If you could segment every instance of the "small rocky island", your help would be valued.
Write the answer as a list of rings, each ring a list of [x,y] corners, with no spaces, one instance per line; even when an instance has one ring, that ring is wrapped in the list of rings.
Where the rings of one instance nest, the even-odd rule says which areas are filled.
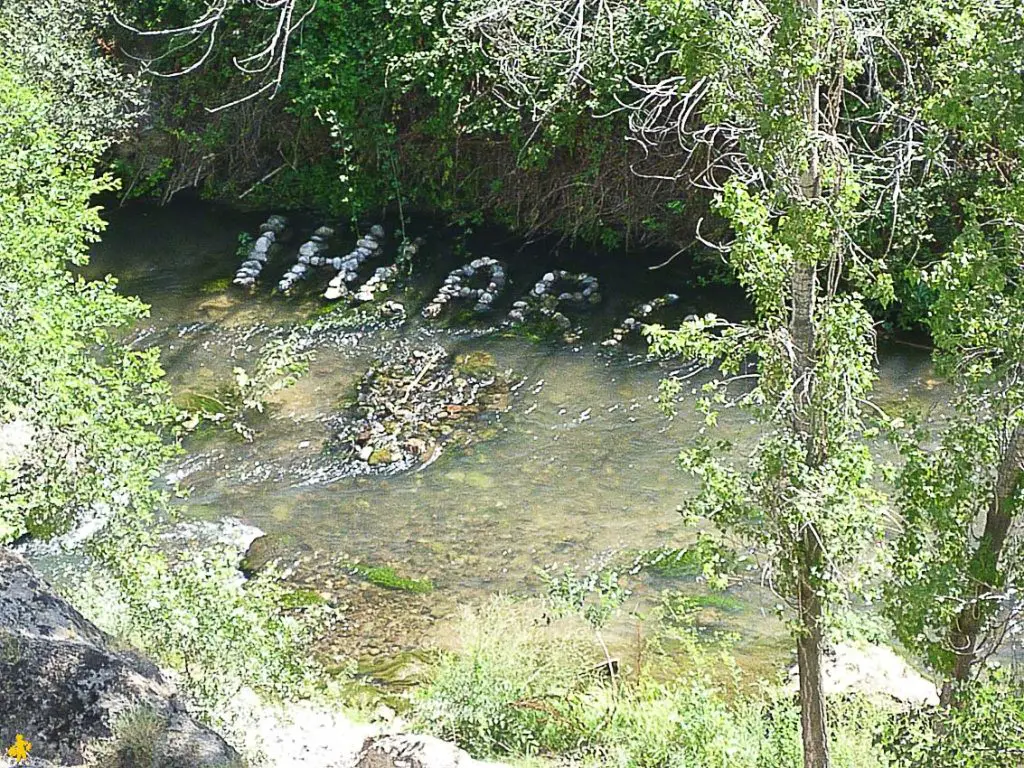
[[[376,472],[397,472],[428,465],[437,459],[446,444],[472,440],[471,424],[483,416],[500,414],[508,408],[510,391],[509,372],[500,372],[492,355],[484,352],[473,352],[452,356],[443,347],[415,348],[403,345],[372,366],[359,381],[355,404],[337,420],[333,450],[339,458],[352,464],[355,473]]]

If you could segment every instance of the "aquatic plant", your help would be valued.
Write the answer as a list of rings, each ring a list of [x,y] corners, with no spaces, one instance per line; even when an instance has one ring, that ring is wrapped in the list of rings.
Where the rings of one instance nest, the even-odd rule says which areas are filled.
[[[391,566],[372,566],[361,564],[356,564],[351,567],[354,572],[362,576],[370,583],[384,588],[398,590],[418,594],[426,594],[434,591],[434,584],[428,579],[418,579],[401,576]]]

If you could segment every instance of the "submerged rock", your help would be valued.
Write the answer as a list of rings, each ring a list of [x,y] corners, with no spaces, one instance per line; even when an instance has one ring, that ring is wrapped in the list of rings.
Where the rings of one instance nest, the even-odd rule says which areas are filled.
[[[54,592],[22,557],[0,548],[0,675],[6,684],[0,686],[0,744],[12,744],[19,733],[31,736],[32,757],[68,765],[82,765],[86,752],[111,735],[117,717],[146,708],[165,728],[155,745],[155,764],[163,768],[224,768],[238,764],[239,756],[221,737],[193,719],[180,702],[175,688],[153,663],[130,651],[112,649],[103,633]]]

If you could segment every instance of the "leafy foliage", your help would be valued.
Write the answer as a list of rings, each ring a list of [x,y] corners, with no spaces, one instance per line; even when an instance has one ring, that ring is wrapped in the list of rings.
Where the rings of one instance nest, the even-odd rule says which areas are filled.
[[[767,427],[744,472],[721,459],[729,445],[705,441],[681,454],[681,464],[701,480],[701,492],[686,505],[687,513],[714,520],[756,544],[772,564],[773,585],[784,595],[794,595],[802,563],[790,544],[806,526],[813,523],[826,547],[835,548],[812,578],[829,603],[841,602],[848,586],[864,583],[861,567],[871,562],[866,553],[880,544],[881,530],[876,511],[879,497],[872,485],[873,459],[861,439],[867,428],[861,406],[873,382],[871,319],[856,295],[823,301],[816,316],[816,376],[811,409],[828,428],[823,452],[828,458],[817,466],[807,465],[807,444],[790,430],[795,383],[786,335],[788,275],[795,261],[814,257],[805,250],[813,247],[813,240],[800,236],[801,227],[811,225],[819,232],[824,223],[813,218],[773,220],[766,205],[735,183],[728,186],[718,202],[737,232],[729,260],[758,310],[758,319],[753,325],[735,326],[712,316],[688,322],[677,332],[654,326],[648,329],[654,352],[678,354],[716,366],[724,375],[703,385],[698,403],[710,424],[715,424],[719,408],[740,405],[754,409]],[[754,385],[744,387],[744,373],[751,358],[756,356],[758,373]]]
[[[331,612],[324,604],[307,601],[296,607],[292,594],[270,571],[243,583],[237,568],[237,555],[222,547],[185,546],[178,554],[168,554],[166,546],[160,547],[156,532],[122,528],[107,532],[94,546],[100,556],[84,580],[70,589],[75,603],[107,631],[140,650],[164,666],[177,670],[190,702],[207,718],[216,721],[242,687],[249,687],[266,696],[293,697],[315,692],[320,668],[308,652],[313,632],[330,625]]]
[[[0,242],[0,314],[5,331],[0,337],[0,363],[8,373],[0,384],[0,422],[22,421],[32,426],[32,438],[25,456],[0,471],[0,543],[27,534],[47,537],[68,530],[80,516],[99,506],[145,514],[161,497],[152,487],[153,477],[174,449],[168,424],[171,416],[156,350],[130,350],[116,341],[115,330],[146,314],[141,302],[118,295],[114,278],[89,282],[71,271],[85,264],[87,245],[96,239],[103,225],[91,196],[112,186],[110,178],[93,176],[93,161],[103,144],[82,133],[67,133],[51,121],[47,98],[30,90],[23,78],[6,67],[0,69]]]
[[[0,363],[7,372],[0,385],[0,426],[5,438],[0,465],[0,546],[24,536],[47,540],[93,519],[100,525],[88,544],[92,568],[73,586],[96,580],[118,608],[90,601],[79,591],[77,602],[99,621],[163,663],[180,669],[193,701],[209,707],[229,699],[241,684],[276,693],[296,691],[314,667],[306,650],[312,621],[280,613],[284,590],[269,578],[241,588],[239,576],[226,552],[203,549],[175,558],[160,547],[154,517],[168,496],[157,484],[159,471],[176,452],[174,410],[162,379],[158,349],[134,350],[118,338],[124,326],[146,316],[147,308],[137,300],[119,295],[114,278],[91,281],[77,274],[104,225],[92,197],[113,187],[111,177],[94,175],[95,161],[108,140],[92,133],[89,125],[66,121],[52,105],[59,94],[46,90],[49,79],[24,76],[16,61],[0,65],[0,323]],[[266,364],[278,374],[282,365],[277,358]],[[250,402],[261,394],[251,386],[247,391]]]
[[[1024,345],[1021,329],[1024,311],[1020,264],[1024,253],[1024,178],[1021,174],[1024,116],[1016,96],[1024,86],[1021,70],[1024,51],[1018,12],[996,3],[966,2],[941,12],[927,3],[921,10],[941,31],[942,46],[934,52],[937,86],[926,106],[936,132],[946,136],[943,159],[959,186],[957,229],[929,263],[913,272],[932,297],[927,324],[934,340],[936,365],[954,383],[953,413],[945,430],[918,429],[914,437],[898,441],[906,463],[897,476],[902,527],[887,593],[887,608],[903,641],[924,654],[935,668],[964,686],[975,664],[996,650],[1014,613],[1012,595],[1020,581],[1020,496],[1024,392],[1020,382]]]
[[[884,730],[882,742],[894,768],[915,768],[920,765],[935,768],[986,768],[997,765],[1013,766],[1018,764],[1024,754],[1024,695],[1019,682],[1005,675],[998,675],[993,679],[965,690],[962,705],[951,711],[942,713],[941,720],[937,722],[935,713],[911,712],[895,718]]]
[[[686,660],[686,671],[670,682],[657,682],[643,661],[639,670],[620,664],[610,676],[599,644],[587,637],[586,623],[574,628],[570,614],[551,622],[548,606],[499,599],[474,612],[466,611],[456,629],[457,648],[442,658],[430,682],[413,696],[411,714],[417,723],[456,741],[478,756],[508,757],[558,754],[579,764],[635,768],[661,766],[705,766],[717,768],[788,768],[800,765],[798,719],[792,703],[772,693],[750,695],[737,688],[737,667],[725,648],[698,642],[689,627],[672,630],[673,655]],[[885,760],[873,740],[886,714],[863,701],[852,701],[836,709],[835,764],[847,768],[882,768]],[[655,644],[637,652],[642,658],[658,660],[659,650]]]

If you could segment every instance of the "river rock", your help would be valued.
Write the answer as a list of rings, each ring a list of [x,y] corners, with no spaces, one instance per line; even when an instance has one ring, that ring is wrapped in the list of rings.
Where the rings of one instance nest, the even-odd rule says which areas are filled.
[[[274,563],[287,566],[298,557],[311,552],[311,548],[294,535],[286,533],[276,533],[274,534],[263,534],[253,539],[246,551],[239,564],[239,569],[247,578],[252,578],[266,568],[269,564]]]
[[[404,734],[390,734],[370,738],[366,740],[355,761],[355,768],[500,768],[503,764],[478,761],[471,757],[468,753],[454,745],[431,736]]]
[[[473,312],[480,314],[490,312],[493,304],[505,287],[504,266],[492,257],[480,257],[455,269],[446,276],[440,289],[423,311],[423,316],[429,319],[438,317],[449,300],[457,299],[475,301]]]
[[[494,413],[507,407],[509,385],[507,377],[498,374],[494,358],[487,353],[468,353],[453,361],[444,348],[413,349],[404,344],[389,354],[389,359],[375,363],[363,376],[356,394],[356,405],[347,413],[339,414],[335,442],[338,452],[356,474],[402,471],[435,459],[447,442],[470,439],[472,422],[487,412]]]
[[[6,684],[0,686],[0,745],[13,744],[16,734],[25,734],[33,744],[32,758],[68,765],[82,765],[87,752],[112,735],[112,726],[120,716],[146,707],[167,727],[155,745],[155,765],[165,768],[227,768],[240,762],[239,756],[221,737],[191,717],[178,698],[176,690],[155,665],[134,652],[112,648],[107,637],[62,598],[19,556],[0,548],[0,675]]]

